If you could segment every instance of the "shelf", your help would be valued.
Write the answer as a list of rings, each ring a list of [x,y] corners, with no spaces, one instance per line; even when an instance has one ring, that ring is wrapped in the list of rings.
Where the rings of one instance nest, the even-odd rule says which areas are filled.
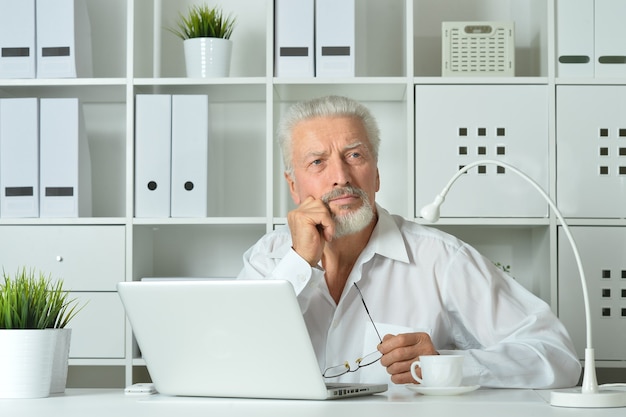
[[[548,77],[536,77],[532,76],[526,77],[455,77],[447,77],[434,76],[430,77],[414,77],[414,84],[453,85],[458,85],[462,84],[467,85],[539,85],[548,85],[550,81]]]
[[[502,228],[544,228],[550,226],[550,219],[546,218],[442,218],[436,223],[430,223],[420,217],[411,220],[421,225],[432,227],[459,226],[487,227]],[[275,225],[283,225],[287,223],[286,217],[276,217],[271,221]]]
[[[232,86],[233,85],[260,85],[265,86],[267,79],[264,77],[236,77],[214,78],[198,78],[176,77],[169,78],[137,78],[133,79],[133,84],[136,86],[172,86],[183,87],[218,85]]]
[[[0,218],[0,226],[5,225],[85,225],[124,225],[128,222],[126,218],[109,217],[111,218],[103,217],[82,217],[80,218]]]
[[[265,102],[266,88],[265,79],[257,78],[231,78],[207,80],[199,79],[178,78],[164,79],[135,79],[134,89],[136,94],[207,94],[210,103]]]
[[[125,86],[128,81],[124,78],[67,78],[49,79],[51,78],[41,79],[38,78],[34,79],[0,79],[0,87],[58,87],[81,86]]]
[[[422,225],[435,227],[440,226],[473,226],[516,227],[546,227],[550,225],[550,219],[546,218],[442,218],[436,223],[430,223],[421,218],[414,219],[414,221]]]
[[[625,369],[626,367],[626,361],[616,361],[596,360],[595,364],[597,368],[616,368]]]
[[[80,358],[70,358],[68,362],[70,366],[126,366],[127,364],[126,359],[122,358],[123,359],[102,359]]]
[[[589,85],[594,86],[592,85],[602,86],[607,85],[612,86],[610,85],[622,86],[626,85],[626,78],[588,78],[584,77],[578,78],[566,78],[560,77],[555,79],[555,85]]]
[[[127,84],[125,79],[113,78],[100,79],[96,78],[77,78],[73,79],[57,79],[53,80],[49,79],[17,80],[0,80],[0,95],[7,98],[14,97],[70,98],[77,97],[84,102],[107,103],[107,102],[124,103],[126,98],[126,90]]]
[[[571,226],[596,226],[619,227],[626,227],[626,219],[624,218],[620,219],[616,218],[613,219],[609,218],[599,219],[601,218],[586,218],[588,219],[580,218],[565,218],[566,222]]]
[[[132,365],[135,366],[146,366],[145,361],[142,357],[138,358],[133,358],[132,361]]]
[[[209,217],[207,218],[169,218],[165,219],[133,218],[133,225],[142,226],[150,225],[155,226],[180,225],[264,225],[267,223],[267,219],[263,217]]]
[[[254,223],[255,219],[250,219],[250,223],[228,222],[207,223],[194,221],[177,223],[145,224],[138,224],[133,227],[133,238],[132,247],[134,255],[133,275],[128,280],[139,280],[146,277],[234,277],[240,272],[242,265],[242,254],[267,232],[266,223]]]
[[[355,77],[353,78],[342,78],[338,79],[326,78],[294,79],[275,78],[273,83],[276,100],[286,102],[307,99],[315,96],[330,95],[346,95],[361,101],[405,101],[407,97],[407,87],[409,80],[405,77]]]

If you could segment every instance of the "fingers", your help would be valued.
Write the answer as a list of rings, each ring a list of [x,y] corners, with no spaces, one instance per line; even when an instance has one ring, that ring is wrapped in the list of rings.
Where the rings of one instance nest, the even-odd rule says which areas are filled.
[[[417,382],[413,377],[409,370],[406,372],[402,372],[394,374],[391,374],[391,381],[395,384],[407,384],[411,383],[413,384]],[[421,370],[418,368],[416,368],[416,373],[417,373],[420,378],[421,376]]]
[[[402,353],[409,355],[413,358],[415,358],[420,355],[437,354],[436,350],[428,334],[423,332],[417,332],[413,333],[407,333],[395,335],[388,334],[383,337],[383,340],[378,349],[383,355],[388,354],[393,354],[393,357]]]
[[[292,243],[293,249],[313,266],[317,264],[321,258],[325,243],[331,241],[334,234],[334,223],[330,211],[321,200],[309,197],[301,203],[299,207],[288,213],[288,222],[292,236]]]
[[[391,375],[392,382],[399,384],[416,382],[413,378],[410,372],[411,363],[418,359],[422,355],[438,355],[430,337],[427,333],[418,332],[416,333],[408,333],[396,335],[386,335],[378,348],[383,355],[381,359],[381,364],[387,368],[387,372]],[[420,373],[419,367],[417,368],[418,376]]]

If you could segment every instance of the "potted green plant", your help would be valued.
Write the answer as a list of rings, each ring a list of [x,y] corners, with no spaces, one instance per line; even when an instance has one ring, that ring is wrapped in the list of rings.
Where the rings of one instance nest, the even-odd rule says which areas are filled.
[[[54,282],[42,273],[37,274],[32,270],[22,268],[13,276],[3,272],[3,280],[0,284],[0,398],[35,398],[46,397],[52,392],[60,392],[64,391],[67,372],[67,358],[69,350],[70,329],[64,328],[79,311],[77,300],[68,298],[68,293],[64,291],[62,279]],[[53,385],[62,379],[62,388]]]
[[[232,46],[231,36],[235,26],[236,19],[231,15],[225,15],[219,6],[212,7],[204,4],[190,6],[186,14],[179,13],[179,17],[175,26],[167,29],[183,40],[185,57],[186,71],[188,77],[223,77],[229,75]]]

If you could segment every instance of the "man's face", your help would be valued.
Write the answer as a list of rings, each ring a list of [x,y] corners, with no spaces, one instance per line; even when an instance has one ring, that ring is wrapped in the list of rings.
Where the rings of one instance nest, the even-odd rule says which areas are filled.
[[[352,192],[332,196],[332,191],[338,188],[349,186],[359,188],[364,191],[371,207],[375,207],[375,194],[379,189],[380,183],[376,160],[370,149],[370,143],[363,125],[357,117],[321,117],[302,121],[296,125],[292,133],[292,149],[293,177],[286,175],[293,201],[298,205],[309,196],[319,199],[331,192],[327,204],[332,214],[338,218],[355,211],[364,205],[363,197]]]

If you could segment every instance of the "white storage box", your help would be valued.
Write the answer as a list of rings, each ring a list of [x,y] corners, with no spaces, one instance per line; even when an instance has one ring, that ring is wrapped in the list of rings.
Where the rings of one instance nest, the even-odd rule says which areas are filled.
[[[574,226],[570,229],[580,251],[588,288],[595,348],[595,359],[601,361],[613,361],[617,364],[626,360],[626,285],[626,260],[624,256],[626,249],[626,227],[588,226]],[[585,322],[585,311],[583,307],[583,297],[579,274],[570,244],[560,226],[558,232],[558,304],[559,316],[568,331],[581,359],[586,343],[586,327],[580,324]]]
[[[549,150],[548,146],[549,120],[546,110],[549,91],[546,85],[416,85],[415,90],[415,200],[417,213],[425,205],[431,203],[447,182],[460,168],[478,160],[493,159],[514,165],[532,178],[546,191],[549,186]],[[493,165],[480,165],[464,175],[446,197],[446,202],[441,208],[441,218],[452,218],[493,217],[498,218],[513,217],[544,218],[548,216],[548,206],[544,199],[524,180],[514,173],[499,169]]]
[[[588,218],[624,218],[626,211],[626,125],[624,115],[626,104],[626,86],[604,85],[587,86],[579,85],[558,85],[557,90],[556,133],[557,203],[565,217]]]
[[[442,76],[515,76],[515,59],[514,22],[442,22]]]

